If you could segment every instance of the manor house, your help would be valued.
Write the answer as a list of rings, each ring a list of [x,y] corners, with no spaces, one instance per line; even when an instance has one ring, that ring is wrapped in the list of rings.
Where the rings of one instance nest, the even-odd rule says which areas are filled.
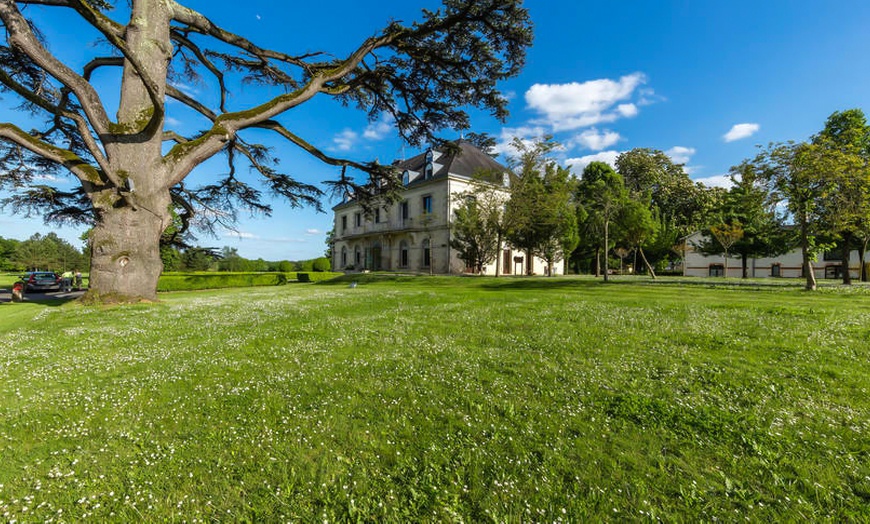
[[[475,176],[483,173],[507,196],[510,177],[508,169],[467,141],[460,140],[454,143],[456,147],[430,149],[408,160],[393,162],[394,167],[402,174],[403,191],[399,201],[376,210],[367,216],[358,203],[351,199],[334,207],[333,268],[340,271],[358,271],[363,270],[442,274],[460,274],[472,271],[450,246],[453,211],[463,203],[466,193],[472,190]],[[496,274],[496,265],[500,274],[546,273],[546,263],[537,256],[528,261],[525,254],[503,243],[496,261],[484,267],[483,274]],[[562,262],[554,264],[554,274],[562,274]]]

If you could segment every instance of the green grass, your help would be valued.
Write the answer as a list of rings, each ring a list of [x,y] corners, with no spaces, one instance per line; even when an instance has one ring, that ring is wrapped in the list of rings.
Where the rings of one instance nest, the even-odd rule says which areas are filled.
[[[799,285],[731,282],[616,280],[611,286],[589,279],[395,278],[359,274],[323,284],[170,294],[158,304],[108,308],[0,303],[0,520],[297,521],[685,521],[868,521],[870,513],[870,289],[827,287],[820,293],[800,292]]]

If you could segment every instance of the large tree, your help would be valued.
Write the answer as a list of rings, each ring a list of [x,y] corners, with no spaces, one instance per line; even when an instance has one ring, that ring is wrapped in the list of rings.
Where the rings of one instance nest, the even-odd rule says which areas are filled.
[[[862,281],[866,279],[864,268],[864,255],[870,235],[870,127],[863,112],[859,109],[852,109],[841,112],[836,112],[829,116],[822,131],[813,138],[812,143],[838,151],[840,164],[829,176],[836,177],[825,197],[825,206],[828,211],[828,223],[838,235],[842,252],[842,273],[843,283],[847,285],[851,284],[851,277],[849,269],[850,254],[856,240],[860,240],[860,274]]]
[[[531,41],[531,24],[520,0],[444,0],[442,9],[423,12],[420,21],[408,24],[393,21],[344,56],[309,50],[294,54],[262,47],[213,23],[210,19],[174,0],[133,0],[117,9],[107,0],[0,0],[0,16],[7,43],[0,46],[0,86],[5,95],[18,98],[25,109],[44,119],[45,125],[30,132],[20,123],[0,123],[0,188],[16,192],[3,203],[18,212],[42,211],[47,220],[92,222],[90,243],[93,254],[90,279],[92,294],[153,299],[162,265],[158,240],[172,221],[171,209],[178,210],[186,225],[196,217],[208,223],[231,221],[237,208],[269,213],[271,208],[263,199],[261,186],[293,206],[319,203],[320,190],[276,170],[275,160],[263,146],[250,142],[250,130],[265,130],[337,168],[333,188],[362,200],[400,185],[390,167],[329,156],[279,120],[281,116],[318,96],[361,108],[374,120],[388,114],[402,137],[413,146],[430,139],[439,128],[468,128],[467,106],[479,107],[503,119],[507,103],[496,87],[498,81],[518,74]],[[85,21],[103,42],[79,71],[52,55],[37,20],[26,18],[35,9],[61,9]],[[278,87],[282,94],[266,96],[250,107],[232,106],[231,88],[237,79]],[[229,168],[199,188],[184,182],[200,164],[217,155],[225,155]],[[201,74],[216,88],[215,103],[185,94],[179,81]],[[198,116],[205,129],[188,136],[171,127],[175,107]],[[72,192],[37,183],[36,175],[71,173],[80,186]],[[96,70],[105,70],[116,82],[116,92],[99,92],[90,82]],[[246,162],[261,176],[259,188],[238,175],[236,163]],[[348,168],[368,175],[356,182]],[[115,109],[107,103],[117,98]]]
[[[511,186],[510,197],[505,207],[505,216],[504,220],[507,240],[515,247],[525,251],[528,260],[526,272],[531,273],[533,256],[539,256],[547,262],[549,275],[554,275],[553,265],[556,261],[565,259],[578,244],[577,221],[572,196],[574,189],[569,170],[560,166],[549,154],[559,146],[548,137],[528,145],[515,138],[513,145],[519,153],[512,161],[518,175]]]
[[[610,241],[610,228],[612,223],[617,217],[628,200],[628,191],[622,176],[609,165],[603,162],[593,162],[585,167],[578,185],[576,199],[579,205],[583,207],[588,215],[587,220],[600,225],[601,238],[599,238],[606,261],[609,257]],[[608,265],[605,261],[604,268],[604,280],[608,282]]]
[[[789,142],[771,145],[756,157],[755,163],[762,178],[768,185],[768,189],[776,202],[784,203],[795,227],[796,243],[800,246],[802,254],[802,266],[807,290],[816,290],[816,282],[812,264],[818,254],[833,246],[830,242],[831,228],[828,220],[831,215],[826,198],[838,183],[848,165],[841,152],[833,148],[813,143],[798,143]]]
[[[724,196],[714,216],[710,220],[709,238],[697,246],[702,253],[711,254],[722,254],[727,249],[712,231],[713,227],[732,226],[740,223],[740,235],[727,248],[733,254],[740,255],[742,268],[742,278],[748,278],[748,262],[750,258],[775,256],[786,252],[790,247],[785,237],[781,218],[757,172],[757,167],[751,162],[745,161],[730,169],[730,177],[733,185]]]

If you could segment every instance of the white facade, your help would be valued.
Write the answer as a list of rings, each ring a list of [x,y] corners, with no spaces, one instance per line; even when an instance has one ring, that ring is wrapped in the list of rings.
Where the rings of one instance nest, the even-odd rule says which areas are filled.
[[[725,257],[721,255],[704,255],[695,247],[702,243],[705,237],[699,231],[683,239],[685,252],[683,274],[687,276],[707,277],[712,276],[742,277],[742,261],[740,257],[729,256],[727,262],[727,275],[725,275]],[[781,277],[788,278],[802,278],[802,251],[798,248],[778,257],[750,258],[747,262],[747,277],[752,278]],[[813,263],[813,271],[817,279],[842,279],[842,263],[838,256],[841,253],[838,252],[820,256],[818,261]],[[860,269],[858,251],[854,250],[850,254],[849,267],[851,276],[856,279],[860,277]]]
[[[404,170],[404,191],[399,202],[378,209],[372,216],[366,216],[360,205],[352,200],[334,207],[333,268],[339,271],[387,271],[440,274],[461,274],[472,272],[450,246],[451,224],[454,218],[453,213],[464,201],[463,194],[473,190],[471,175],[479,169],[507,173],[506,169],[468,143],[459,141],[462,153],[458,155],[446,155],[434,150],[397,164],[397,168]],[[525,254],[504,244],[498,257],[499,275],[525,274],[528,268]],[[546,263],[536,256],[532,261],[531,273],[542,274],[547,271]],[[484,267],[483,274],[496,275],[496,261]],[[554,274],[561,274],[564,266],[561,262],[554,264]]]

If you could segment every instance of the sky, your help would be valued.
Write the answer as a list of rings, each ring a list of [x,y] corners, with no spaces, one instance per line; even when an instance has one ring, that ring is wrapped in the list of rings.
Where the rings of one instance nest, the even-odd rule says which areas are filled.
[[[562,146],[557,159],[578,173],[593,159],[612,163],[618,153],[639,147],[659,149],[683,165],[694,180],[710,185],[727,185],[729,168],[756,154],[759,145],[790,140],[805,140],[820,130],[829,114],[852,108],[870,109],[870,2],[855,0],[830,1],[786,0],[712,2],[691,0],[596,2],[577,0],[530,0],[525,3],[534,24],[535,39],[521,74],[500,85],[509,102],[510,115],[504,123],[473,109],[471,131],[488,133],[499,140],[500,160],[510,153],[508,145],[514,136],[527,139],[550,133]],[[259,45],[294,54],[320,50],[342,57],[394,19],[409,22],[418,18],[421,8],[435,9],[439,2],[402,0],[309,2],[180,0],[185,5],[201,12],[226,29],[245,36]],[[300,260],[322,256],[336,201],[324,197],[322,214],[308,208],[292,209],[274,200],[272,216],[240,214],[234,231],[220,231],[217,237],[199,234],[197,244],[212,247],[234,246],[244,258],[274,260]],[[420,151],[402,145],[389,121],[368,122],[364,113],[320,97],[280,117],[286,126],[329,154],[362,161],[377,159],[383,163],[412,156]],[[41,23],[51,50],[72,65],[83,64],[94,52],[94,36],[62,10],[30,5],[27,13]],[[270,136],[255,136],[273,147],[280,169],[309,184],[337,178],[339,171]],[[55,231],[78,246],[82,228],[46,226],[39,217],[12,216],[8,209],[0,212],[0,237],[24,239],[37,232]],[[245,86],[232,88],[231,104],[238,110],[282,91]],[[212,175],[226,173],[225,164],[212,160],[191,176],[189,183],[207,183]],[[170,123],[183,132],[203,128],[194,116],[170,109]],[[12,95],[0,97],[0,121],[22,122]],[[201,100],[214,100],[208,81],[180,86]],[[109,105],[118,97],[111,78],[93,79]],[[459,130],[443,130],[441,138],[460,138]],[[60,187],[71,187],[72,181],[60,180]]]

